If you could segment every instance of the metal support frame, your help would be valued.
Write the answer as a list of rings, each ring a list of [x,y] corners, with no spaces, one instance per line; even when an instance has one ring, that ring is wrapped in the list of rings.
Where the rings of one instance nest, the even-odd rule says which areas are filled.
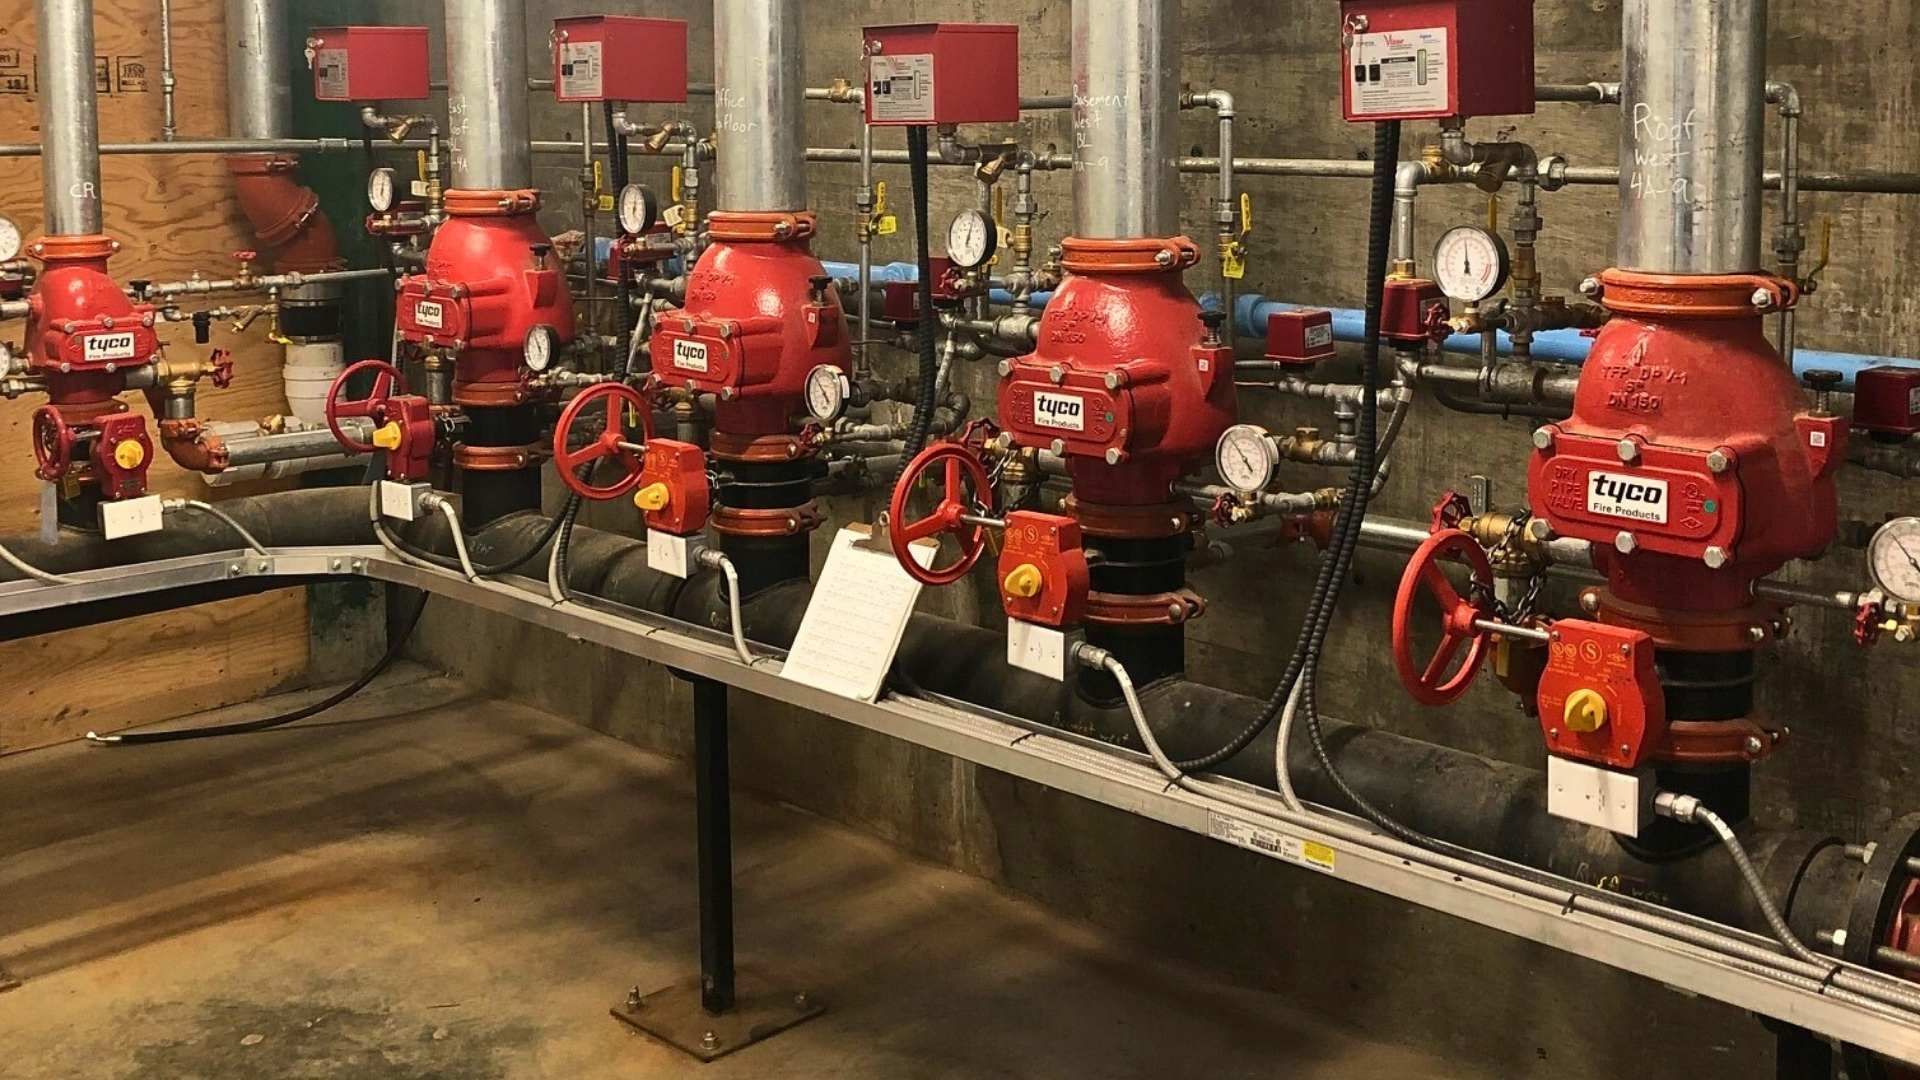
[[[26,581],[0,585],[0,620],[57,606],[178,588],[240,576],[359,576],[426,591],[746,692],[759,695],[1217,840],[1645,977],[1913,1065],[1920,1065],[1920,1022],[1894,1008],[1851,1004],[1783,977],[1737,964],[1720,952],[1588,911],[1410,860],[1383,837],[1364,844],[1290,816],[1272,793],[1224,779],[1198,779],[1192,791],[1171,787],[1144,755],[959,703],[893,696],[865,703],[781,679],[777,651],[763,647],[770,660],[753,667],[738,662],[729,636],[586,596],[555,606],[539,583],[522,579],[468,581],[463,576],[399,560],[379,547],[276,550],[270,557],[231,552],[74,574],[76,585],[52,586]],[[766,1002],[765,990],[743,971],[737,989],[739,1008],[703,1028],[723,1040],[722,1026],[747,1019],[749,1002]],[[655,1009],[655,999],[635,990],[614,1013],[639,1028],[632,1014]],[[1768,948],[1766,938],[1725,927],[1725,937]],[[819,1010],[811,997],[786,997],[787,1011]],[[696,980],[688,980],[686,997],[702,1017]],[[1243,806],[1208,797],[1208,791],[1233,791]],[[1251,809],[1270,801],[1271,814]]]

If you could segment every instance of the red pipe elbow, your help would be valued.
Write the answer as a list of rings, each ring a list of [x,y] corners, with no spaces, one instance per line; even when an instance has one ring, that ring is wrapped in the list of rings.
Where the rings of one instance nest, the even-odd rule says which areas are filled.
[[[299,159],[274,153],[230,156],[226,161],[234,180],[237,199],[261,250],[272,253],[273,264],[278,271],[310,273],[343,267],[333,226],[319,206],[318,196],[293,175]]]

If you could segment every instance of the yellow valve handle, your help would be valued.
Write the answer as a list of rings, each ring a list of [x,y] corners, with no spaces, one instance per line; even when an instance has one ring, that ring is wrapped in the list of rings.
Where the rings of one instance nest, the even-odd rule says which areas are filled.
[[[1043,575],[1039,567],[1031,563],[1024,563],[1013,569],[1003,581],[1003,589],[1009,595],[1027,599],[1031,599],[1039,594],[1044,583]]]
[[[1823,218],[1821,224],[1821,236],[1818,259],[1814,265],[1808,270],[1800,284],[1803,293],[1812,293],[1817,289],[1819,276],[1829,264],[1830,260],[1833,225],[1830,218]]]
[[[873,216],[878,217],[887,215],[887,200],[888,186],[885,181],[879,181],[875,183],[874,192]]]
[[[640,510],[654,512],[664,510],[670,503],[670,487],[663,482],[656,482],[643,487],[635,494],[634,503]]]
[[[603,194],[606,190],[604,176],[604,163],[596,159],[593,163],[593,190],[596,195]]]
[[[145,463],[147,456],[145,448],[139,442],[132,440],[123,440],[116,445],[113,451],[114,460],[123,469],[136,469]]]
[[[396,422],[390,422],[372,432],[371,443],[377,447],[388,450],[396,450],[400,448],[403,438],[403,428]]]
[[[1568,697],[1563,714],[1563,721],[1568,730],[1582,734],[1595,732],[1606,726],[1609,718],[1606,702],[1598,692],[1590,689],[1579,689]]]
[[[1250,193],[1242,192],[1239,197],[1239,205],[1240,223],[1239,236],[1243,238],[1250,234],[1254,227],[1253,202]]]
[[[420,150],[416,152],[416,177],[424,181],[428,175],[428,170],[427,155],[425,150]]]
[[[679,203],[683,201],[682,187],[684,166],[680,165],[674,165],[671,170],[670,191],[670,202]]]
[[[874,235],[881,236],[892,236],[898,231],[897,217],[887,211],[887,182],[880,181],[875,184],[874,193],[874,205],[869,221],[869,225]]]

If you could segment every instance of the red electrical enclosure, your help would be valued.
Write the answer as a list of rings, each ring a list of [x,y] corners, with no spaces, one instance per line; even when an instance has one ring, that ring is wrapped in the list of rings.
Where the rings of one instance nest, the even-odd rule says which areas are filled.
[[[345,26],[313,29],[308,35],[308,50],[313,76],[316,100],[350,102],[420,100],[430,97],[427,27]]]
[[[1019,118],[1018,31],[1013,24],[922,23],[869,27],[864,30],[867,73],[864,104],[868,124],[894,126],[1013,122]]]
[[[604,101],[675,103],[687,101],[687,25],[683,20],[612,15],[597,15],[557,19],[553,30],[555,91],[560,102],[595,102]]]
[[[1853,426],[1873,433],[1906,437],[1920,432],[1920,369],[1886,365],[1861,370],[1856,376]]]
[[[1533,0],[1341,0],[1345,118],[1350,121],[1418,120],[1452,117],[1530,114],[1535,111]]]
[[[1324,309],[1304,309],[1272,313],[1269,318],[1265,358],[1285,365],[1309,367],[1335,354],[1331,312]]]

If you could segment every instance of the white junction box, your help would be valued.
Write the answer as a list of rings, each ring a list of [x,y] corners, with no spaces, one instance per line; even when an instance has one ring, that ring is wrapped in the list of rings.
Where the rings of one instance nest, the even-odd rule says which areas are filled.
[[[1072,660],[1072,650],[1084,636],[1081,632],[1068,633],[1054,627],[1008,618],[1007,657],[1008,665],[1064,682]]]
[[[647,562],[650,569],[682,579],[688,576],[698,554],[692,538],[650,528],[647,532],[646,544]]]
[[[426,512],[423,504],[425,496],[431,492],[431,485],[424,483],[407,483],[381,479],[379,486],[379,498],[381,514],[386,517],[401,521],[411,522],[419,519]]]
[[[104,539],[111,540],[160,531],[163,527],[163,514],[162,501],[160,495],[148,495],[143,497],[113,501],[104,501],[99,504],[99,517]]]
[[[1549,756],[1547,769],[1548,811],[1555,816],[1606,829],[1621,835],[1638,836],[1653,818],[1652,800],[1656,789],[1650,769],[1624,772],[1603,768],[1556,756]]]

